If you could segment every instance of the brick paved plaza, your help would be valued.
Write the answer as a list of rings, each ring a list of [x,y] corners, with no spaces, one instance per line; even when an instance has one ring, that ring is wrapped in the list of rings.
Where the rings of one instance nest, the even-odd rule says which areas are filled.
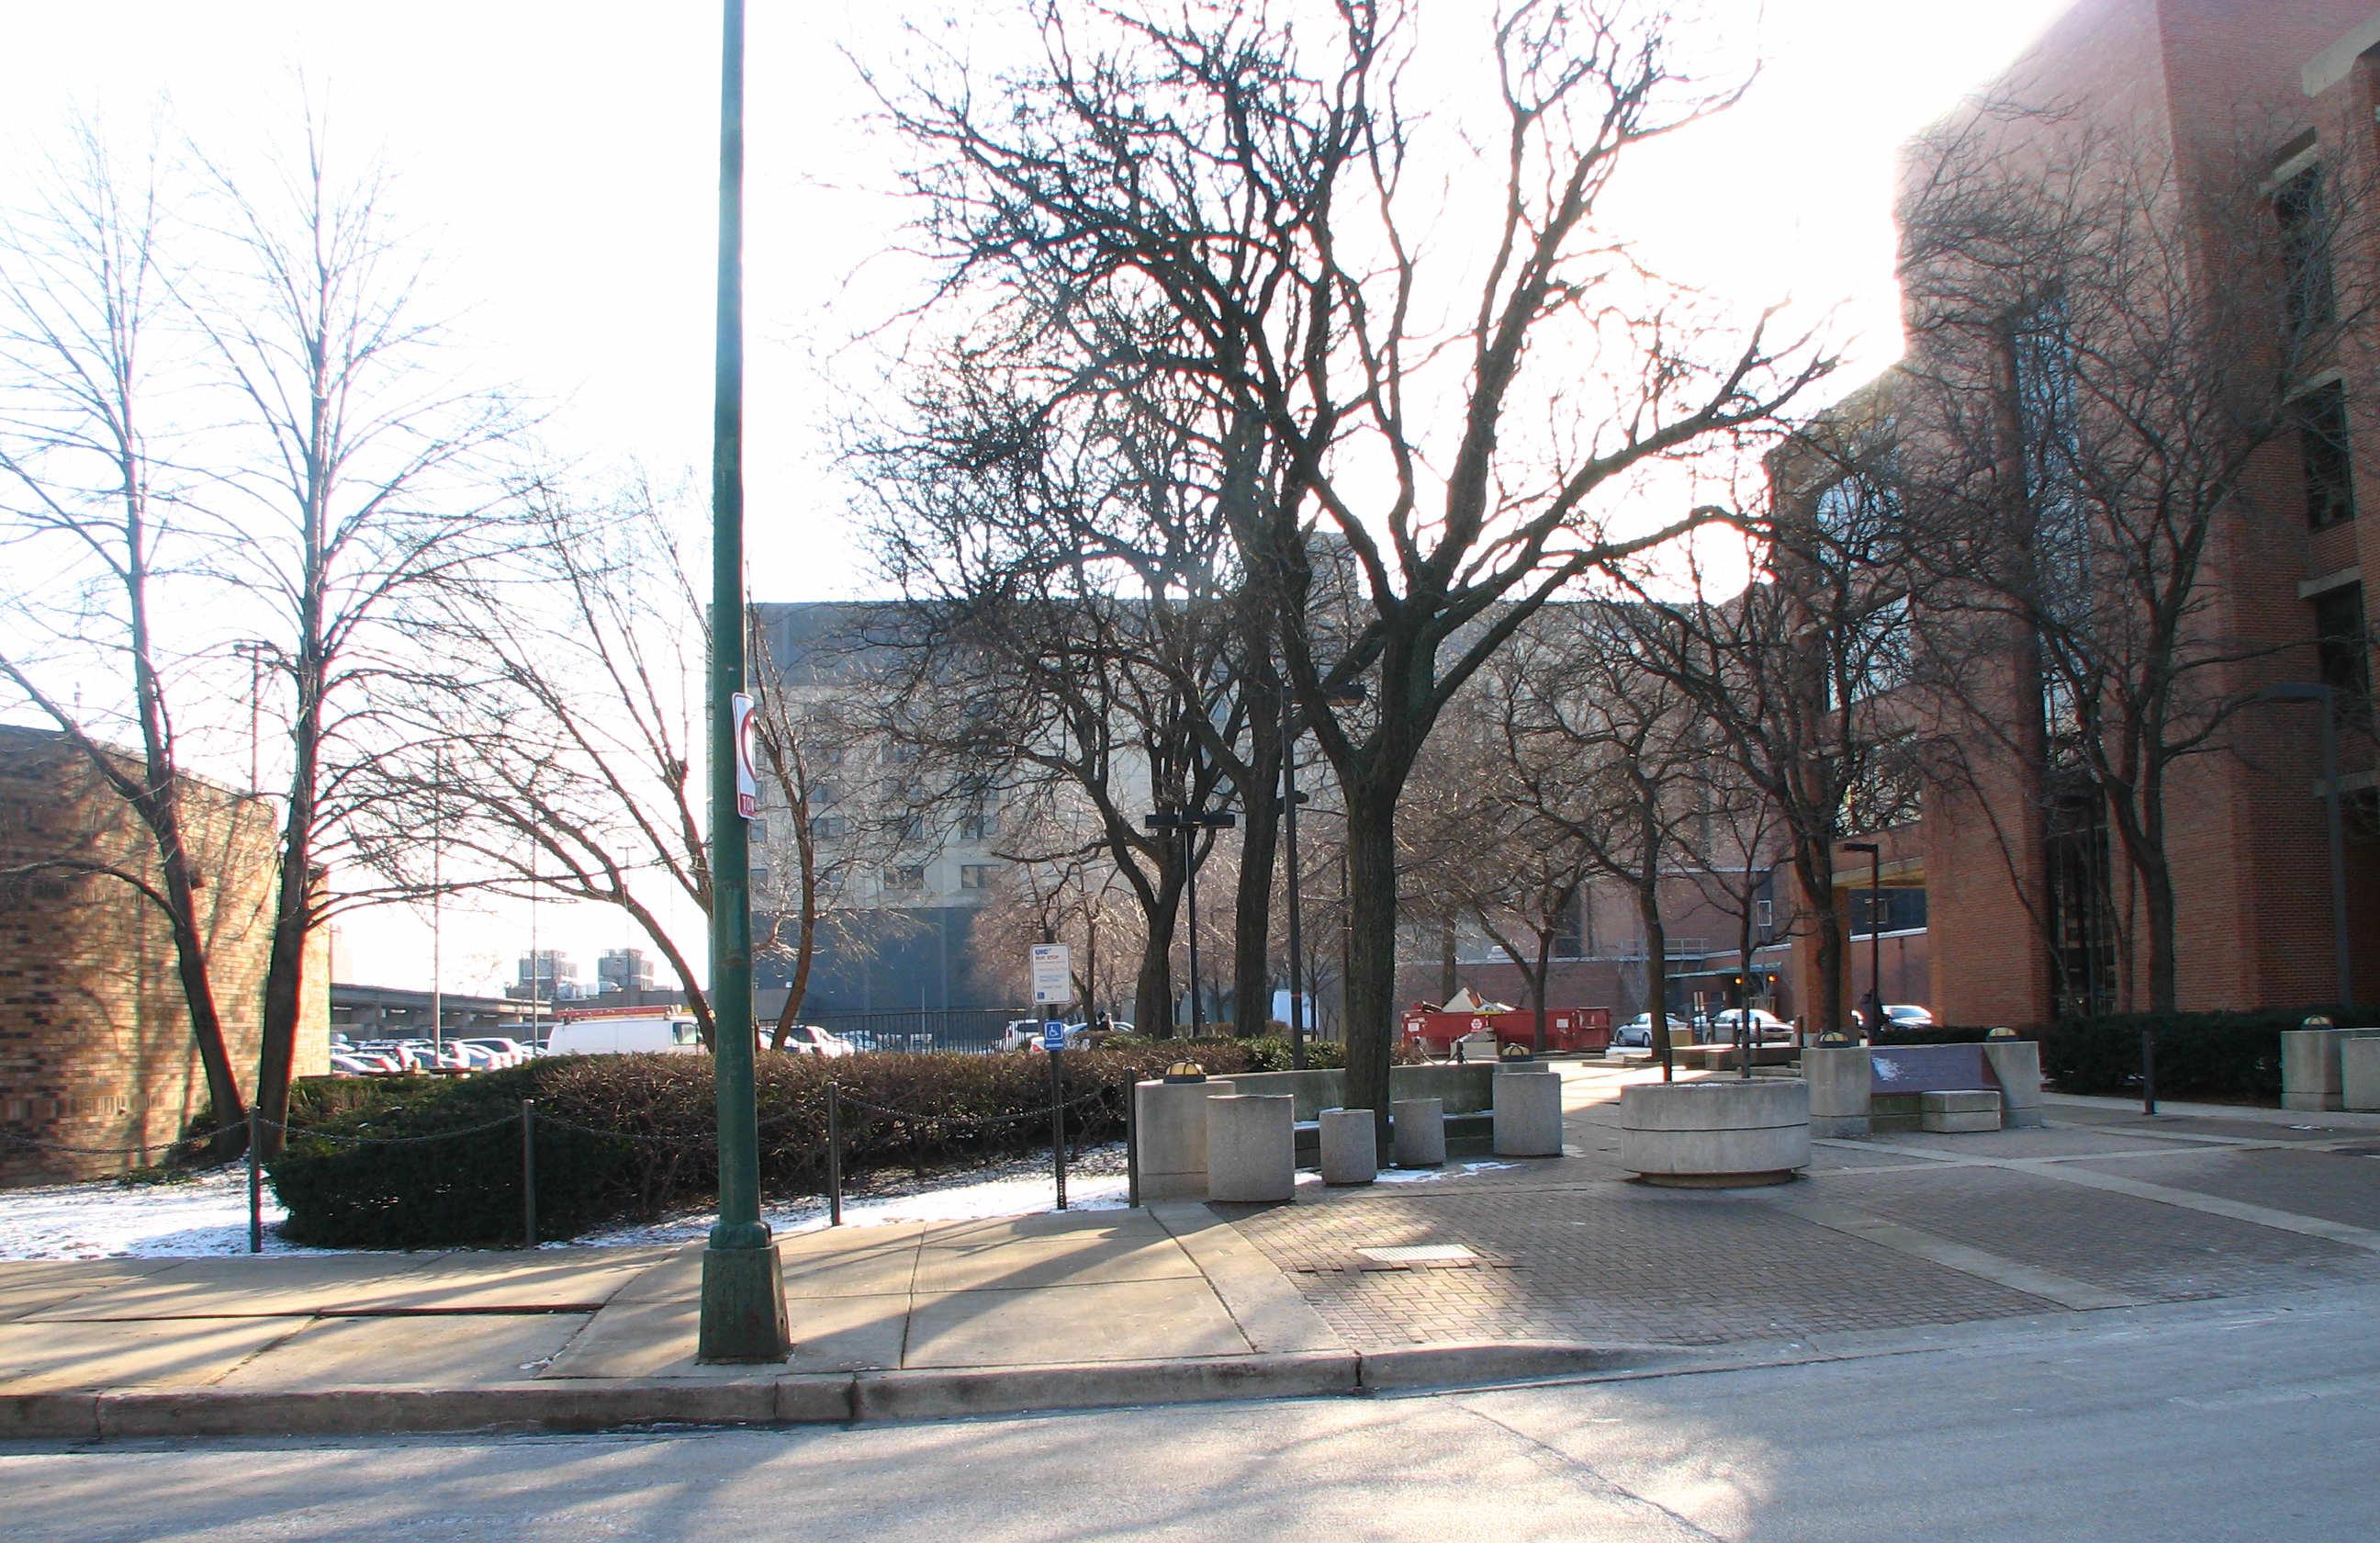
[[[1618,1089],[1644,1073],[1586,1062],[1564,1067],[1568,1156],[1345,1191],[1302,1184],[1293,1206],[1216,1208],[1285,1272],[1333,1329],[1359,1350],[1424,1341],[1538,1338],[1687,1345],[1926,1325],[2380,1282],[2380,1136],[2368,1124],[2322,1116],[2189,1115],[2151,1120],[2100,1101],[2052,1100],[2048,1128],[1970,1136],[1895,1136],[1819,1144],[1809,1175],[1790,1186],[1736,1191],[1663,1190],[1629,1183],[1616,1161]],[[1467,1248],[1472,1259],[1401,1262],[1358,1252],[1419,1245]]]

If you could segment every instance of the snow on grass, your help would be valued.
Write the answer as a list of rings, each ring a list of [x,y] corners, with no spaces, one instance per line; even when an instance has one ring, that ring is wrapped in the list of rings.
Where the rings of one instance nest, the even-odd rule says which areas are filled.
[[[125,1185],[110,1180],[0,1192],[0,1259],[93,1259],[110,1257],[187,1257],[245,1254],[249,1250],[245,1169],[234,1164],[168,1183]],[[879,1179],[845,1193],[844,1226],[868,1226],[916,1221],[965,1221],[1036,1214],[1054,1209],[1054,1184],[1045,1157],[1014,1160],[926,1181]],[[1068,1168],[1069,1209],[1123,1209],[1129,1195],[1124,1148],[1113,1144],[1087,1149]],[[661,1221],[598,1228],[569,1241],[583,1247],[666,1245],[701,1241],[709,1232],[714,1213],[692,1211]],[[813,1232],[830,1225],[825,1200],[811,1198],[768,1204],[763,1216],[778,1234]],[[1475,1160],[1427,1170],[1383,1170],[1379,1184],[1422,1184],[1517,1166],[1505,1161]],[[283,1241],[277,1230],[285,1214],[267,1185],[263,1195],[264,1252],[276,1254],[361,1252],[307,1248]],[[1319,1184],[1318,1172],[1301,1171],[1299,1184]]]
[[[0,1259],[93,1259],[110,1257],[186,1257],[248,1253],[249,1218],[246,1168],[235,1164],[171,1182],[128,1185],[111,1181],[0,1191]],[[263,1247],[269,1253],[317,1252],[282,1242],[276,1229],[285,1214],[267,1185],[262,1197]]]
[[[0,1191],[0,1259],[94,1259],[111,1257],[188,1257],[247,1254],[249,1221],[245,1168],[235,1165],[165,1183],[126,1185],[113,1180]],[[922,1183],[878,1181],[846,1191],[843,1222],[861,1226],[907,1221],[958,1221],[1032,1214],[1054,1209],[1054,1181],[1045,1157],[1002,1162],[956,1174],[932,1175]],[[1068,1166],[1069,1209],[1123,1209],[1127,1198],[1124,1148],[1116,1144],[1088,1149]],[[569,1241],[576,1245],[604,1246],[695,1242],[708,1235],[715,1212],[690,1212],[660,1221],[599,1228]],[[830,1224],[823,1198],[769,1204],[763,1214],[778,1233],[813,1231]],[[262,1197],[263,1252],[274,1254],[363,1252],[309,1248],[284,1241],[277,1229],[286,1214],[266,1185]]]
[[[1036,1214],[1055,1209],[1054,1180],[1047,1156],[1009,1160],[969,1171],[955,1183],[951,1175],[929,1177],[926,1182],[873,1183],[863,1192],[846,1189],[843,1211],[843,1226],[868,1226],[916,1221],[966,1221]],[[1069,1162],[1067,1188],[1069,1210],[1124,1209],[1128,1197],[1125,1149],[1121,1143],[1088,1148]],[[698,1241],[708,1234],[713,1213],[697,1211],[654,1223],[607,1227],[573,1240],[579,1245],[644,1245]],[[830,1209],[822,1197],[763,1205],[763,1218],[779,1235],[820,1230],[830,1225]]]

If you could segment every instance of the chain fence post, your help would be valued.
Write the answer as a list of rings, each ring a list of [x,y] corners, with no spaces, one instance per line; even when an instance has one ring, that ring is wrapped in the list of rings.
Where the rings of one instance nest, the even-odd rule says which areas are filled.
[[[2141,1032],[2143,1114],[2151,1116],[2156,1115],[2155,1052],[2155,1029],[2153,1026],[2144,1026]]]
[[[1061,1067],[1062,1051],[1054,1050],[1048,1052],[1050,1073],[1053,1167],[1056,1191],[1056,1209],[1061,1211],[1067,1209],[1064,1108]]]
[[[535,1100],[523,1099],[520,1107],[524,1248],[534,1250],[538,1245],[537,1201],[534,1134],[535,1126]]]
[[[252,1255],[261,1254],[262,1238],[261,1171],[259,1156],[260,1122],[257,1112],[252,1106],[246,1115],[248,1142],[246,1158],[249,1214],[249,1252]]]
[[[839,1226],[842,1222],[843,1186],[841,1155],[839,1085],[831,1079],[827,1090],[827,1116],[830,1226]]]

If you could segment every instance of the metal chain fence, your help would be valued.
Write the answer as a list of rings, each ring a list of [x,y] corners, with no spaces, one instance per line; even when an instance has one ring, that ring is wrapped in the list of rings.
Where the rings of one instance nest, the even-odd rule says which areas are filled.
[[[542,1130],[566,1132],[596,1140],[682,1154],[687,1149],[684,1136],[671,1133],[597,1127],[538,1111],[535,1100],[523,1100],[516,1112],[468,1126],[411,1136],[372,1136],[274,1122],[251,1112],[241,1121],[169,1141],[118,1148],[92,1148],[43,1140],[20,1133],[0,1132],[0,1151],[19,1149],[75,1156],[131,1157],[200,1148],[225,1135],[244,1130],[249,1254],[261,1254],[263,1171],[260,1137],[265,1132],[344,1148],[416,1148],[476,1138],[516,1126],[520,1132],[518,1173],[522,1206],[521,1247],[538,1247],[538,1134]],[[824,1100],[826,1187],[831,1225],[841,1225],[844,1195],[845,1110],[898,1124],[907,1135],[918,1176],[926,1172],[922,1145],[1046,1119],[1050,1124],[1052,1175],[1058,1210],[1067,1209],[1069,1150],[1067,1112],[1117,1095],[1119,1087],[1099,1083],[1068,1097],[1053,1063],[1051,1100],[1048,1105],[998,1115],[972,1115],[897,1109],[858,1098],[828,1081]],[[1137,1151],[1130,1083],[1121,1085],[1133,1203],[1137,1204]],[[813,1107],[795,1107],[761,1123],[761,1130],[781,1128],[815,1114]]]

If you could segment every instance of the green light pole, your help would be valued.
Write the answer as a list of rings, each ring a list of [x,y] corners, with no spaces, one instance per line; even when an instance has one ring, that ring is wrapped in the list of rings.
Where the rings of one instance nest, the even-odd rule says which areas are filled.
[[[713,563],[709,690],[711,863],[710,975],[718,1125],[719,1214],[704,1256],[698,1355],[703,1362],[783,1362],[791,1349],[778,1248],[759,1215],[751,968],[748,835],[738,795],[742,749],[737,699],[745,686],[741,454],[743,395],[741,286],[744,10],[743,0],[723,0],[713,468]]]

